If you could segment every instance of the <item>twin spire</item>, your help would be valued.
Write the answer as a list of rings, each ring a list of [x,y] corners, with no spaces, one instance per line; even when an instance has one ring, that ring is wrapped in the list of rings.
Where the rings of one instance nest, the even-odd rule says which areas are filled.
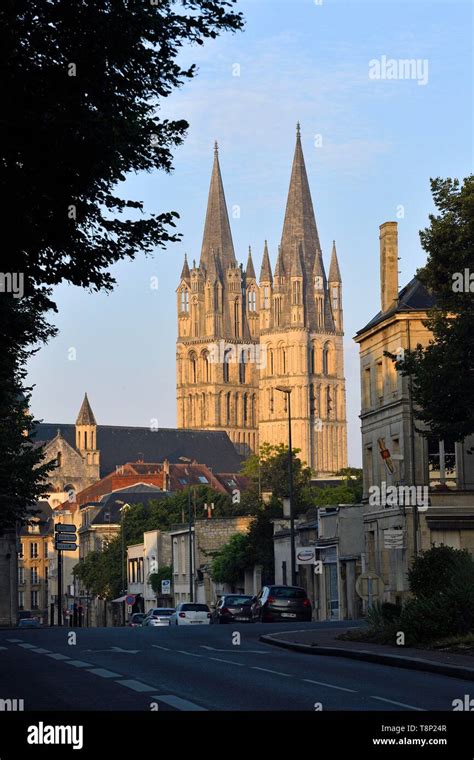
[[[200,264],[209,271],[213,270],[216,265],[215,260],[216,256],[224,272],[230,266],[237,266],[228,215],[219,161],[217,141],[214,145],[214,160],[211,178],[203,237]]]

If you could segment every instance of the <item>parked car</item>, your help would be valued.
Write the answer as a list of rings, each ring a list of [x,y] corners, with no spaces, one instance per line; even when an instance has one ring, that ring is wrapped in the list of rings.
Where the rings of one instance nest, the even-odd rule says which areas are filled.
[[[137,627],[141,626],[144,619],[146,615],[145,613],[133,613],[130,618],[127,624],[128,627]]]
[[[142,626],[159,627],[166,627],[171,625],[171,617],[175,612],[175,608],[155,608],[150,610],[143,620]]]
[[[251,612],[251,617],[254,622],[299,621],[311,621],[312,617],[312,608],[311,603],[304,588],[294,586],[272,585],[270,586],[264,586],[252,603]]]
[[[234,594],[226,594],[221,597],[217,603],[214,611],[212,615],[212,621],[217,624],[221,624],[231,622],[250,622],[251,605],[254,598],[250,595]]]
[[[198,603],[188,603],[180,603],[174,612],[171,619],[171,625],[197,625],[210,624],[211,620],[211,613],[209,608],[206,604]]]
[[[23,618],[18,621],[18,627],[23,629],[24,628],[39,628],[41,624],[38,618],[32,617],[30,618]]]

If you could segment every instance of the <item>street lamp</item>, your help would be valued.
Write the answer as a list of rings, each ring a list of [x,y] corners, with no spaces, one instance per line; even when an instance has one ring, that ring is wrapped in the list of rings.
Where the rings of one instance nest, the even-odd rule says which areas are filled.
[[[188,531],[189,565],[189,592],[190,602],[194,601],[193,567],[193,546],[192,521],[191,484],[188,490]],[[178,459],[186,463],[191,463],[192,460],[184,456],[182,456]]]
[[[276,386],[276,390],[282,393],[286,394],[288,413],[288,456],[289,478],[289,500],[290,522],[290,550],[291,572],[291,582],[294,587],[296,584],[296,568],[295,545],[294,515],[293,508],[293,474],[292,451],[291,422],[291,396],[292,388],[287,386]]]
[[[125,544],[124,523],[124,519],[125,511],[130,505],[118,499],[115,503],[121,505],[120,512],[121,541],[122,547],[122,562],[121,575],[122,595],[124,595],[126,590],[125,587],[125,569],[126,565],[125,554]],[[125,602],[123,602],[123,624],[125,624]]]

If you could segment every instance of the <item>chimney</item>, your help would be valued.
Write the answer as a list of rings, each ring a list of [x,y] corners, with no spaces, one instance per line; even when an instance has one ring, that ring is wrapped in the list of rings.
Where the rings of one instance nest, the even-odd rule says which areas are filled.
[[[385,312],[392,307],[398,298],[398,237],[397,222],[384,222],[380,227],[380,268],[381,290],[381,311]]]

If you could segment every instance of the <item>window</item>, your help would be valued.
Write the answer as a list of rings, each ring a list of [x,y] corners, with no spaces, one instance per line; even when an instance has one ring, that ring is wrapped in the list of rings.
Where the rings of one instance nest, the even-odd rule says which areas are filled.
[[[197,379],[197,361],[196,356],[193,352],[189,357],[189,361],[190,381],[192,383],[196,383]]]
[[[206,476],[202,475],[199,475],[198,478],[199,482],[203,484],[205,484],[209,483],[209,481]]]
[[[239,302],[237,298],[234,302],[234,333],[235,337],[239,337],[240,335],[240,315]]]
[[[332,306],[333,310],[337,310],[339,307],[339,299],[338,288],[337,286],[333,286],[332,291]]]
[[[240,355],[239,372],[239,382],[241,383],[245,383],[246,381],[246,354],[245,350],[243,350]]]
[[[31,584],[37,584],[38,582],[38,570],[36,567],[32,567],[31,569],[30,567],[30,580]]]
[[[374,476],[373,471],[373,451],[372,446],[366,447],[366,464],[367,486],[368,488],[373,485]]]
[[[376,365],[376,390],[377,398],[379,402],[383,400],[383,365],[382,361],[378,361]]]
[[[454,441],[448,439],[440,440],[432,437],[428,439],[428,456],[429,482],[430,486],[435,486],[439,485],[455,487],[457,483],[457,469],[455,445]]]
[[[314,277],[314,287],[316,291],[322,291],[323,289],[323,277],[320,275],[318,275]]]
[[[325,375],[329,374],[329,348],[327,344],[326,344],[323,349],[323,374]]]
[[[24,557],[24,546],[23,542],[20,542],[20,548],[19,555],[18,555],[20,559],[23,559]]]
[[[278,296],[274,302],[274,316],[275,326],[279,326],[281,322],[281,300]]]
[[[294,280],[292,284],[292,301],[293,305],[301,305],[302,299],[302,292],[301,288],[302,284],[300,280]]]
[[[256,294],[255,290],[251,290],[248,294],[248,307],[250,312],[256,312]]]
[[[189,293],[188,288],[184,287],[181,289],[180,296],[180,311],[183,313],[189,313]]]
[[[229,383],[229,365],[231,358],[231,349],[230,348],[225,350],[224,354],[223,367],[223,381],[227,383],[228,381]]]
[[[57,454],[56,461],[57,459],[57,465],[59,469],[62,465],[62,453],[59,451]]]
[[[323,299],[318,297],[317,302],[317,323],[319,327],[323,327]]]
[[[269,354],[269,360],[270,374],[272,374],[273,376],[274,370],[274,356],[273,351],[274,350],[270,349]]]
[[[206,383],[210,382],[210,370],[209,355],[206,351],[203,355],[203,367],[204,371],[203,373],[204,379]]]
[[[363,390],[364,406],[367,410],[371,405],[371,371],[370,367],[366,367],[364,371],[363,376]]]
[[[43,544],[43,553],[44,559],[47,559],[48,557],[48,546],[46,540]]]
[[[310,352],[310,373],[313,374],[315,373],[315,365],[316,367],[315,358],[316,360],[315,352],[315,348],[314,344],[312,344]]]
[[[25,570],[23,566],[22,566],[18,568],[18,582],[20,585],[25,583]]]
[[[31,610],[35,610],[39,608],[39,591],[35,590],[31,592]]]
[[[244,427],[247,423],[248,415],[248,398],[246,392],[243,397],[243,417]]]
[[[269,404],[270,412],[273,413],[274,409],[274,394],[273,389],[270,389],[269,392]]]
[[[231,412],[231,395],[229,391],[226,395],[226,420],[227,424],[230,424]]]
[[[19,610],[23,610],[24,609],[25,599],[25,592],[23,591],[19,591],[18,594],[18,606]]]
[[[263,308],[265,309],[269,309],[270,307],[270,290],[269,286],[264,286],[263,293]]]
[[[331,390],[329,386],[326,389],[326,415],[328,420],[331,416],[332,408],[331,394]]]
[[[282,373],[285,374],[286,374],[286,353],[285,349],[282,349]]]
[[[45,583],[48,583],[49,579],[49,570],[48,566],[45,566],[45,570],[44,577]]]
[[[36,542],[31,542],[30,545],[30,559],[34,559],[38,558],[38,543]]]

